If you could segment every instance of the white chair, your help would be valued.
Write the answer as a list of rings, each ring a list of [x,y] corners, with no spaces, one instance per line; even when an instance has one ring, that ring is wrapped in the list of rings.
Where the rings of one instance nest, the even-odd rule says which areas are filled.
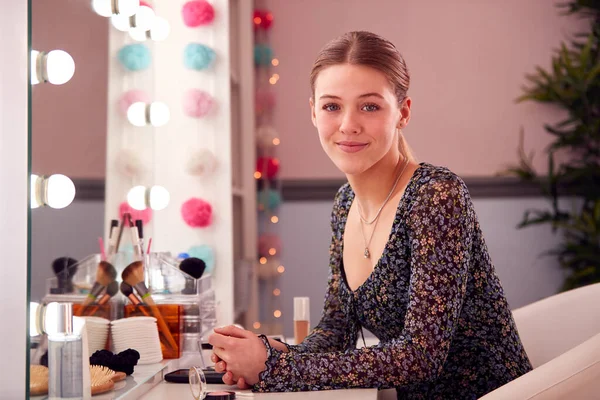
[[[600,398],[600,284],[594,284],[552,296],[513,311],[513,315],[523,344],[533,366],[535,369],[484,396],[480,400],[518,400],[522,399],[549,400],[569,398],[571,400]]]
[[[534,368],[544,364],[587,340],[596,334],[600,333],[600,284],[594,284],[555,295],[512,311],[524,347]]]

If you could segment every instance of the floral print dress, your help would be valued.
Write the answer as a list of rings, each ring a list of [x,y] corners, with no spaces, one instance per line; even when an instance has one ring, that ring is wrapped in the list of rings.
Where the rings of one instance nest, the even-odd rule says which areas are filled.
[[[353,292],[346,282],[342,257],[345,222],[355,194],[347,183],[336,194],[331,220],[330,272],[322,319],[301,344],[288,347],[290,352],[281,352],[267,345],[266,367],[253,389],[258,392],[319,390],[347,388],[396,388],[399,399],[475,399],[530,371],[532,367],[522,345],[501,285],[493,266],[466,186],[462,180],[446,168],[421,163],[411,178],[399,203],[389,240],[372,273],[360,287]],[[363,326],[380,340],[377,346],[355,348]]]

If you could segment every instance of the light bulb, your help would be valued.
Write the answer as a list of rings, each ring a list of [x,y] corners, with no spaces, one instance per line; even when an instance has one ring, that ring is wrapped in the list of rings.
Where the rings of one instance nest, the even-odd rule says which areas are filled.
[[[116,4],[117,4],[117,14],[120,15],[129,17],[135,15],[139,11],[140,5],[139,0],[118,0]]]
[[[146,210],[146,187],[142,186],[136,186],[129,190],[127,197],[127,202],[133,209],[138,210]]]
[[[92,0],[92,7],[94,11],[95,12],[101,16],[105,17],[109,17],[114,13],[113,11],[112,0]]]
[[[111,18],[111,22],[114,27],[118,30],[121,31],[126,32],[131,29],[130,17],[129,17],[122,15],[113,15],[109,18]]]
[[[38,312],[40,305],[36,302],[30,302],[29,313],[30,337],[38,336],[43,333],[41,325],[39,326]]]
[[[31,84],[34,85],[40,83],[40,81],[38,77],[38,71],[37,67],[38,61],[38,57],[40,52],[35,50],[31,50],[30,61],[30,74]]]
[[[64,175],[60,174],[51,175],[47,180],[46,195],[46,204],[51,207],[57,209],[64,208],[71,204],[75,197],[76,190],[74,184],[71,179]]]
[[[149,7],[145,6],[141,6],[134,16],[133,15],[134,22],[131,26],[146,31],[151,29],[154,21],[155,15],[154,11]]]
[[[46,61],[46,71],[48,80],[51,84],[60,85],[66,83],[73,77],[75,70],[75,64],[73,58],[66,52],[62,50],[53,50],[48,53]]]
[[[127,117],[130,123],[131,123],[135,126],[141,127],[146,125],[146,104],[142,102],[135,102],[128,107],[127,113]]]
[[[167,207],[170,200],[170,196],[168,191],[164,187],[160,186],[154,186],[150,189],[149,198],[150,207],[154,210],[161,210]]]
[[[168,107],[165,103],[159,102],[152,102],[149,107],[149,120],[150,124],[157,127],[165,125],[169,121],[170,117],[170,112]]]
[[[38,183],[40,178],[38,175],[32,174],[30,180],[30,207],[33,209],[40,207],[42,205],[40,202],[39,197],[40,199],[39,194]]]
[[[154,22],[150,31],[150,39],[156,41],[160,41],[165,40],[168,36],[170,32],[170,26],[167,20],[161,17],[154,17]]]
[[[73,77],[75,70],[75,64],[73,58],[66,52],[62,50],[53,50],[48,53],[31,50],[31,84],[33,85],[42,82],[49,82],[56,85],[61,85],[67,82]]]
[[[138,28],[132,28],[130,29],[129,30],[129,34],[131,38],[137,41],[142,42],[148,39],[147,34],[149,33],[148,32]]]

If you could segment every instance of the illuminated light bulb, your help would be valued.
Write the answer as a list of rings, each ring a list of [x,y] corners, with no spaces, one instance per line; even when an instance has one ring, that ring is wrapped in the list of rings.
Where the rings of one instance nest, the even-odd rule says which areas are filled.
[[[150,31],[149,36],[150,34],[150,39],[156,41],[160,41],[164,40],[169,36],[170,32],[170,25],[167,20],[161,17],[155,17],[154,22]]]
[[[260,172],[256,171],[253,176],[254,176],[255,179],[259,179],[263,176],[262,175]]]
[[[145,30],[141,28],[137,27],[133,27],[129,29],[129,34],[133,39],[137,41],[142,42],[148,39],[155,41],[161,41],[166,39],[170,33],[170,26],[167,20],[161,17],[156,16],[154,19],[152,27],[150,30]]]
[[[272,216],[271,218],[271,222],[274,224],[276,224],[279,220],[277,216]]]
[[[279,273],[283,273],[285,271],[285,267],[283,265],[279,265],[281,266],[278,266],[277,271]]]
[[[165,209],[168,205],[170,201],[170,195],[166,188],[156,185],[150,188],[149,197],[149,204],[150,208],[157,211]]]
[[[151,29],[154,23],[155,15],[154,10],[145,4],[141,4],[139,8],[135,14],[131,16],[119,15],[111,15],[111,23],[117,30],[126,32],[133,28],[135,28],[145,32]]]
[[[130,189],[127,195],[127,202],[133,209],[141,211],[149,207],[154,210],[157,211],[161,210],[167,207],[170,201],[170,194],[164,187],[155,185],[150,188],[139,185]]]
[[[168,107],[165,103],[159,102],[152,102],[149,107],[149,120],[150,124],[157,127],[165,125],[169,121],[170,117],[170,112]]]
[[[279,74],[273,74],[273,76],[272,76],[275,80],[279,80],[280,76],[279,78]]]
[[[40,184],[39,180],[42,179],[37,175],[33,174],[31,175],[30,184],[30,207],[33,209],[37,208],[43,205],[42,201],[41,200],[37,194],[38,189],[37,189],[39,184]]]
[[[275,145],[276,146],[280,144],[280,139],[278,138],[274,138],[272,142],[274,146]]]
[[[170,112],[168,106],[161,102],[155,102],[148,104],[141,102],[135,102],[129,106],[127,113],[127,117],[130,123],[136,126],[141,127],[149,124],[156,127],[165,125],[170,120]]]
[[[66,52],[62,50],[53,50],[47,53],[31,50],[31,84],[35,85],[41,82],[48,82],[55,85],[61,85],[67,82],[73,77],[75,70],[75,64],[73,58]]]
[[[259,322],[254,322],[253,327],[255,329],[260,329],[261,325],[261,323]]]
[[[272,59],[271,64],[274,66],[278,66],[279,64],[279,60],[275,58],[276,59]]]
[[[136,186],[129,190],[127,197],[127,202],[133,209],[138,210],[144,210],[147,208],[145,194],[146,196],[146,187],[142,186]]]
[[[264,265],[265,263],[266,265],[267,261],[266,257],[261,257],[259,260],[260,264]]]
[[[277,251],[276,250],[275,248],[270,248],[269,250],[269,254],[273,256],[274,255],[275,255]]]
[[[280,289],[277,288],[273,290],[273,295],[275,296],[279,296],[281,293]]]
[[[275,310],[273,314],[275,318],[280,318],[282,314],[283,313],[279,310]]]
[[[66,207],[71,204],[75,197],[76,191],[75,186],[71,179],[64,175],[60,174],[51,175],[47,180],[46,197],[45,203],[52,208],[61,209]]]
[[[273,77],[272,76],[269,80],[269,82],[271,85],[275,85],[277,82],[277,80]]]
[[[135,14],[138,10],[140,6],[139,0],[92,0],[92,7],[95,12],[101,16],[106,17],[110,17],[114,14],[129,17]]]

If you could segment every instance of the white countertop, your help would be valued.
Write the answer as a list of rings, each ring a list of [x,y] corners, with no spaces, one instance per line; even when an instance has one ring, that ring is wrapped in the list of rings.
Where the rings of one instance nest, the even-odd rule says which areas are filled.
[[[248,390],[240,391],[234,387],[223,385],[208,385],[209,391],[216,391],[229,390],[238,393],[243,393],[243,395],[236,395],[236,400],[262,400],[266,399],[270,400],[281,399],[288,400],[298,399],[321,400],[367,400],[371,399],[376,400],[378,395],[376,389],[352,389],[304,392],[268,393],[253,393]],[[176,383],[162,382],[156,386],[146,394],[139,399],[144,400],[186,399],[192,399],[189,384],[180,384]]]

